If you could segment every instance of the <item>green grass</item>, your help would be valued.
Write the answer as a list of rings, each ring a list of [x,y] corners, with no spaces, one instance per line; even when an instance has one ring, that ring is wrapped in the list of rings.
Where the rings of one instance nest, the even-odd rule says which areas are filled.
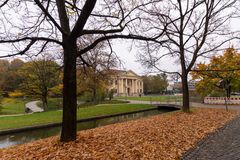
[[[0,115],[17,114],[21,114],[25,113],[25,103],[26,103],[31,100],[27,99],[23,100],[25,99],[16,98],[3,98],[1,101],[1,106],[2,106],[0,111]]]
[[[182,96],[168,95],[161,95],[159,96],[150,96],[134,97],[115,97],[115,99],[133,100],[144,101],[153,101],[166,102],[171,101],[175,102],[179,102],[182,101]]]
[[[48,106],[47,111],[50,111],[62,109],[62,98],[48,98]],[[38,106],[42,108],[42,101],[41,101],[37,103]]]
[[[100,104],[120,104],[129,103],[127,101],[117,100],[105,100],[97,103]],[[87,102],[85,103],[77,106],[80,108],[87,107],[88,107],[96,105],[96,103],[92,102]]]
[[[46,111],[50,111],[63,109],[62,108],[62,98],[48,98],[48,107]],[[127,103],[126,101],[114,100],[108,101],[110,100],[106,100],[104,101],[98,102],[98,104],[118,104]],[[88,107],[96,105],[96,103],[91,102],[87,102],[78,106],[80,108],[84,107]],[[42,108],[42,103],[40,100],[37,105]]]
[[[45,124],[57,122],[61,122],[62,115],[62,111],[47,111],[49,112],[36,113],[27,115],[15,116],[0,117],[0,130],[17,128],[29,126]],[[113,114],[141,110],[146,109],[153,108],[153,106],[146,104],[100,104],[95,106],[83,108],[78,109],[77,114],[77,118],[80,119],[92,117],[97,116]]]

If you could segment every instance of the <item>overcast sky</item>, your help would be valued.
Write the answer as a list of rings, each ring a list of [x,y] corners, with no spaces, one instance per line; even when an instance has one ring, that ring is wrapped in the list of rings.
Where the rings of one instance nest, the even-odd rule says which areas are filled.
[[[115,39],[113,48],[116,53],[121,59],[126,70],[132,70],[138,74],[142,75],[148,73],[149,70],[148,70],[138,62],[136,57],[138,50],[135,46],[131,47],[131,41],[121,41],[119,42],[116,40]],[[161,66],[164,70],[165,69],[172,71],[177,71],[179,70],[179,66],[172,60],[170,58],[163,60]],[[239,30],[240,22],[240,18],[232,20],[232,21],[230,26],[232,30],[237,31],[235,30]],[[232,41],[228,43],[223,47],[229,47],[233,45],[236,49],[237,47],[240,53],[240,40],[236,40],[238,41]],[[200,62],[206,62],[206,63],[210,60],[206,58],[201,58],[197,61]],[[222,52],[218,53],[221,54]]]
[[[142,66],[139,62],[136,62],[137,58],[136,58],[138,50],[139,49],[133,46],[131,49],[131,41],[126,41],[120,40],[122,41],[116,40],[113,41],[114,44],[113,49],[120,58],[122,60],[123,64],[124,67],[120,69],[132,70],[138,74],[142,75],[147,73],[148,70]],[[164,69],[172,71],[177,71],[179,70],[178,66],[179,67],[172,59],[168,58],[161,62],[161,68]],[[233,30],[239,29],[240,24],[240,20],[233,20],[230,26]],[[1,46],[0,49],[0,55],[6,55],[6,52],[9,51],[8,49]],[[225,47],[228,47],[234,45],[235,47],[239,47],[238,43],[240,44],[239,42],[229,42],[228,46]],[[208,61],[205,59],[201,59],[201,61]]]

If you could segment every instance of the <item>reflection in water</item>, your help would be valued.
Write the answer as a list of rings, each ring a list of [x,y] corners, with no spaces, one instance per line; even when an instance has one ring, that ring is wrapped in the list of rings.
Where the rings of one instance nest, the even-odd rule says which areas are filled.
[[[60,134],[60,127],[48,127],[50,128],[37,129],[30,131],[26,131],[18,133],[8,134],[9,135],[0,136],[0,148],[3,148],[19,144],[21,144],[25,143],[44,138]],[[117,116],[109,118],[105,118],[97,120],[94,120],[86,122],[82,122],[78,123],[77,128],[79,131],[106,125],[130,120],[148,116],[155,115],[168,112],[173,110],[156,110],[158,109],[154,110],[142,112],[131,114],[119,116]]]

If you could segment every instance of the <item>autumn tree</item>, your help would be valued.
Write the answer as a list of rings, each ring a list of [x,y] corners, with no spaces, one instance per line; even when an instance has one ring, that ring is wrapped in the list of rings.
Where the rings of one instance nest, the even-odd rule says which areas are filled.
[[[233,47],[231,48],[226,49],[223,55],[215,56],[212,57],[209,64],[201,63],[197,64],[192,73],[192,77],[198,81],[196,85],[196,89],[203,97],[209,95],[210,95],[219,90],[223,90],[222,82],[225,82],[231,89],[233,91],[239,92],[240,90],[240,80],[239,82],[240,76],[240,53],[238,53]]]
[[[59,65],[55,62],[51,60],[45,59],[42,59],[38,60],[34,60],[27,62],[22,66],[20,70],[20,74],[23,79],[23,83],[21,85],[21,89],[22,89],[24,93],[34,96],[40,97],[42,101],[44,111],[45,110],[46,110],[48,106],[48,102],[47,99],[49,92],[50,89],[60,83],[59,74],[60,74]]]
[[[13,60],[9,62],[8,60],[0,60],[0,89],[5,92],[13,91],[19,88],[20,83],[21,85],[22,79],[18,74],[18,71],[24,63],[22,60],[18,59],[13,59]]]
[[[107,90],[107,86],[109,85],[109,80],[111,76],[111,71],[112,68],[116,68],[120,62],[119,58],[116,55],[111,49],[109,50],[106,49],[107,45],[107,43],[99,43],[97,47],[86,54],[82,57],[87,64],[88,65],[81,64],[82,61],[80,61],[78,72],[78,88],[83,92],[88,92],[92,93],[91,100],[92,102],[96,103],[99,96],[103,97],[99,99],[105,98],[104,97],[104,95],[99,95],[101,94],[105,94]]]
[[[234,38],[233,33],[229,28],[229,23],[231,19],[237,11],[237,7],[234,7],[240,2],[237,0],[195,0],[191,1],[187,0],[168,0],[170,1],[165,1],[161,4],[156,4],[149,7],[145,7],[142,11],[149,24],[143,25],[143,30],[149,30],[161,36],[157,37],[166,43],[158,44],[151,42],[147,42],[142,44],[142,52],[140,52],[139,59],[146,67],[155,69],[161,72],[172,74],[178,74],[181,78],[183,94],[183,105],[182,110],[185,112],[189,112],[189,99],[188,76],[198,58],[206,56],[221,48],[225,44]],[[161,67],[164,61],[168,61],[168,66],[180,64],[180,71],[170,69],[171,67],[165,70]],[[169,61],[173,61],[172,65]]]
[[[7,74],[9,66],[10,65],[8,60],[5,60],[1,59],[0,62],[0,89],[3,90],[5,85],[6,78],[5,78]]]
[[[101,41],[108,41],[110,45],[111,43],[110,39],[123,38],[127,39],[150,40],[160,43],[156,36],[152,37],[153,36],[144,37],[137,33],[135,29],[141,24],[140,18],[141,14],[137,14],[137,9],[150,4],[151,0],[145,2],[132,0],[130,1],[115,0],[103,1],[91,0],[79,1],[59,0],[45,1],[35,0],[31,1],[7,0],[3,0],[0,5],[1,14],[0,17],[1,26],[0,35],[0,41],[1,47],[13,49],[0,57],[8,57],[18,55],[24,55],[29,54],[33,56],[37,55],[43,51],[53,48],[55,52],[63,49],[63,70],[64,74],[63,79],[63,108],[61,141],[68,141],[76,139],[76,113],[77,109],[76,86],[76,67],[77,57],[81,57],[86,53],[96,47]],[[79,39],[89,41],[84,37],[93,35],[95,40],[86,44],[80,48],[77,47],[77,42]]]
[[[153,75],[143,76],[144,92],[146,94],[160,94],[164,92],[162,91],[165,91],[168,85],[167,76],[167,75],[163,73],[161,74]]]
[[[3,90],[6,91],[13,91],[18,90],[20,85],[22,82],[22,78],[19,74],[19,69],[24,65],[24,61],[23,61],[20,59],[13,59],[10,63],[7,71],[5,77],[4,75],[5,81]]]

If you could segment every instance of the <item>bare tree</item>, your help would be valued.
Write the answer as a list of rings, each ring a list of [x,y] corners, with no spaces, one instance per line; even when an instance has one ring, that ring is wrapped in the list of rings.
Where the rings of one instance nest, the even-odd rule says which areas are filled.
[[[160,5],[160,3],[145,7],[141,11],[146,15],[146,19],[149,23],[149,25],[143,29],[157,34],[164,32],[159,38],[163,41],[165,40],[165,43],[160,45],[153,42],[148,42],[144,44],[143,52],[140,53],[139,60],[148,67],[156,69],[161,72],[172,74],[177,74],[181,77],[183,93],[183,106],[182,110],[189,113],[189,100],[188,79],[188,75],[198,58],[206,56],[214,51],[218,50],[228,42],[234,39],[234,33],[229,28],[230,21],[237,12],[236,6],[239,0],[170,0]],[[180,72],[176,71],[163,70],[160,65],[166,57],[170,57],[170,59],[175,60],[175,64],[180,64],[181,70]]]
[[[38,0],[27,1],[11,0],[4,0],[0,5],[0,9],[1,13],[0,18],[1,27],[0,34],[0,40],[1,48],[7,47],[13,49],[0,57],[7,57],[26,54],[37,55],[42,52],[52,48],[61,47],[63,51],[64,74],[63,81],[63,113],[62,124],[61,141],[68,141],[76,139],[76,111],[77,107],[76,90],[76,60],[79,56],[85,64],[83,57],[82,56],[86,53],[97,46],[100,42],[112,39],[121,38],[129,39],[148,40],[154,41],[158,43],[157,37],[145,37],[137,35],[135,29],[140,23],[139,18],[140,15],[136,13],[138,8],[149,5],[153,0],[146,1],[143,3],[132,0],[128,1],[116,0],[103,1],[91,0],[80,1],[72,0],[48,0],[44,1]],[[85,40],[85,37],[91,35],[95,35],[94,41],[85,45],[78,49],[77,44],[78,39]]]
[[[92,94],[92,102],[97,103],[97,93],[99,89],[107,89],[106,87],[109,83],[110,76],[112,75],[112,69],[118,67],[121,62],[117,55],[115,53],[110,46],[109,51],[105,48],[109,46],[107,42],[103,43],[103,42],[98,44],[97,48],[96,48],[85,54],[82,58],[83,60],[79,59],[79,65],[78,74],[77,80],[79,80],[78,83],[79,88],[83,91],[90,91]],[[87,62],[87,66],[86,64],[82,64],[83,61]],[[82,80],[84,76],[85,80],[83,82]],[[79,44],[81,47],[81,42]],[[88,37],[91,38],[93,37]]]

